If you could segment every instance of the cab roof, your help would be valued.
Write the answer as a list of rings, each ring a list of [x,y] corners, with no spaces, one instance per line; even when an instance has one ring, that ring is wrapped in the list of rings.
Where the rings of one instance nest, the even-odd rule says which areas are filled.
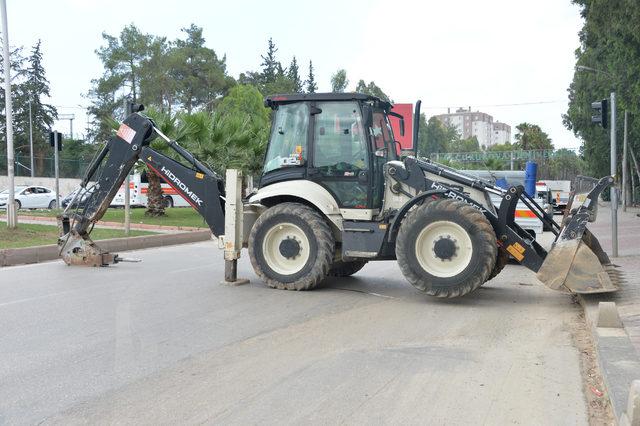
[[[355,92],[349,93],[306,93],[284,94],[271,95],[266,97],[264,102],[265,106],[274,109],[281,104],[310,101],[370,101],[378,103],[386,110],[390,109],[391,105],[390,103],[374,96]]]

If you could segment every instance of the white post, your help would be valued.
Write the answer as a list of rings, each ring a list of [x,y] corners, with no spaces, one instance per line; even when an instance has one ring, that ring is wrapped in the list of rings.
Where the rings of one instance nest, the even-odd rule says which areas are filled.
[[[55,181],[56,203],[56,208],[60,208],[59,197],[60,199],[59,186],[59,156],[58,152],[59,146],[59,140],[61,133],[56,131],[54,133],[54,165]]]
[[[31,177],[35,177],[34,160],[33,134],[32,127],[32,116],[31,99],[30,97],[28,101],[29,109],[29,130],[30,152],[30,157]]]
[[[226,184],[225,223],[225,235],[221,238],[224,250],[225,268],[224,279],[223,283],[230,285],[239,285],[248,283],[249,280],[237,278],[237,261],[240,257],[243,241],[243,230],[244,226],[243,221],[244,215],[242,198],[243,192],[243,176],[241,170],[230,169],[226,169]]]
[[[5,94],[6,122],[7,156],[8,189],[7,212],[7,228],[11,229],[16,228],[18,223],[16,206],[15,201],[15,182],[13,132],[12,113],[11,78],[10,71],[10,59],[6,0],[0,0],[2,19],[2,26],[4,62]]]
[[[128,173],[125,181],[125,185],[124,196],[125,194],[124,207],[125,212],[124,219],[124,231],[127,236],[130,234],[130,175]]]
[[[615,177],[617,169],[616,125],[616,97],[615,92],[611,91],[611,121],[610,125],[611,145],[610,171],[611,175]],[[617,214],[618,207],[617,198],[617,189],[615,185],[611,185],[610,189],[611,207],[611,222],[612,244],[612,257],[618,257],[618,237]]]

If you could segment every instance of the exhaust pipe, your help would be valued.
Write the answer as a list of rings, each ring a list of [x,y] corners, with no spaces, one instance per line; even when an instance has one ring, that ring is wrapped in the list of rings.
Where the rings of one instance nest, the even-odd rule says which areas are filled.
[[[594,221],[597,213],[597,200],[603,190],[613,183],[613,177],[607,176],[598,180],[590,178],[579,176],[576,182],[576,187],[567,208],[571,215],[566,217],[564,225],[540,269],[537,273],[537,278],[552,289],[575,293],[601,293],[617,291],[624,282],[624,278],[617,265],[612,264],[608,256],[604,251],[596,237],[586,227],[588,222]]]

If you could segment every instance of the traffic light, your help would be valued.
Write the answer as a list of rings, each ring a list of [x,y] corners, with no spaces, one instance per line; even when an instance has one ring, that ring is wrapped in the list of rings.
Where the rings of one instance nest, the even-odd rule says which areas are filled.
[[[602,127],[606,129],[608,125],[608,99],[604,99],[600,101],[592,102],[591,106],[594,111],[594,114],[591,119],[592,123],[597,123]]]
[[[126,104],[127,108],[126,115],[127,118],[130,114],[137,112],[140,112],[144,110],[144,105],[142,104],[137,104],[133,102],[128,101]]]
[[[55,138],[57,138],[58,147],[58,151],[62,151],[62,143],[63,139],[62,137],[62,133],[61,133],[57,131],[50,131],[49,134],[49,139],[50,145],[53,149],[55,146]]]

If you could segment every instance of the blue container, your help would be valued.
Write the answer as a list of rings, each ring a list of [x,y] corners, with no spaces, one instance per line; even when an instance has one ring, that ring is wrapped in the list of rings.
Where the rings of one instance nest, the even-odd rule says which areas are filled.
[[[527,161],[525,168],[525,178],[524,185],[525,191],[529,196],[534,197],[536,192],[537,170],[537,163],[531,161]]]
[[[500,177],[496,179],[496,186],[497,186],[504,189],[508,189],[509,187],[507,180],[503,177]]]

